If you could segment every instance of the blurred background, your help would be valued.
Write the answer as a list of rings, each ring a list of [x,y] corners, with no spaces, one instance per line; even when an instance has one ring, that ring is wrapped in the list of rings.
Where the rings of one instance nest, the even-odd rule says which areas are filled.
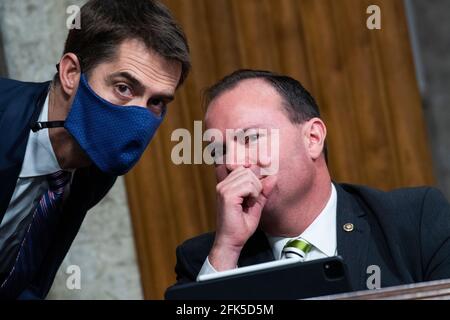
[[[328,129],[330,168],[335,181],[363,184],[387,190],[403,186],[436,185],[450,199],[450,18],[450,0],[164,0],[187,34],[192,53],[193,69],[188,81],[178,93],[176,101],[170,108],[164,124],[136,168],[118,182],[104,200],[88,214],[79,233],[58,274],[48,299],[161,299],[166,288],[175,281],[175,247],[189,237],[214,229],[215,183],[213,167],[205,165],[174,165],[171,160],[171,151],[175,144],[170,138],[174,129],[183,128],[193,131],[194,120],[202,120],[201,90],[237,68],[267,69],[288,74],[301,81],[317,100]],[[66,21],[69,15],[66,11],[70,5],[83,5],[84,0],[0,0],[0,75],[24,81],[47,81],[53,77],[67,34]],[[70,290],[66,287],[67,269],[71,264],[81,267],[81,290]],[[368,30],[366,8],[375,4],[381,8],[381,30]]]

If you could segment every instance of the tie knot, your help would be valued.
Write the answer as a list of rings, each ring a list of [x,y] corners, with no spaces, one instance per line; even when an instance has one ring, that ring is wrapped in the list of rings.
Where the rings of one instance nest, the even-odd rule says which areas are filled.
[[[47,176],[47,178],[49,185],[49,189],[54,192],[57,193],[62,193],[64,189],[64,188],[68,183],[70,180],[70,176],[71,176],[70,172],[60,170]]]
[[[305,240],[301,238],[297,239],[290,240],[284,247],[283,250],[283,254],[284,254],[286,258],[299,257],[303,260],[308,252],[310,252],[312,248],[311,244]]]

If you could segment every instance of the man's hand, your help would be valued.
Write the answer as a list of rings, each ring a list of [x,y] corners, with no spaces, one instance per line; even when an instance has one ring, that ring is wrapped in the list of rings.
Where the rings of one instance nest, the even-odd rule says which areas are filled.
[[[217,216],[217,229],[214,243],[208,258],[212,266],[218,271],[228,270],[236,267],[241,250],[247,241],[255,231],[259,223],[262,211],[271,192],[276,182],[276,176],[270,176],[259,179],[251,169],[242,166],[236,169],[217,185],[217,203],[218,207]]]

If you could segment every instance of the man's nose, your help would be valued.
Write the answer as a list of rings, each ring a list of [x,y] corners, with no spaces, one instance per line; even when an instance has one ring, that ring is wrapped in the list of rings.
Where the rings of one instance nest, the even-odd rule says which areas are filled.
[[[250,168],[251,166],[252,165],[248,162],[240,163],[233,161],[235,162],[228,162],[227,161],[226,166],[228,173],[230,173],[239,167],[244,166],[246,168]]]
[[[252,163],[249,157],[247,156],[235,157],[237,156],[230,156],[225,159],[226,163],[225,164],[229,175],[229,173],[230,173],[239,167],[251,168],[252,167]]]
[[[251,151],[244,145],[239,145],[241,144],[235,142],[227,143],[227,154],[226,152],[225,162],[228,172],[232,171],[239,167],[249,168],[257,165],[255,157]]]

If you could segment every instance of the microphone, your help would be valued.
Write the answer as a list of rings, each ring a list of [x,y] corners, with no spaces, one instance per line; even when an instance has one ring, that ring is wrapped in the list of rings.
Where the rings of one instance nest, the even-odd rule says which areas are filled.
[[[50,128],[64,127],[64,125],[65,121],[49,121],[47,122],[35,122],[35,123],[30,125],[30,129],[34,132],[35,132],[39,131],[43,129]]]

